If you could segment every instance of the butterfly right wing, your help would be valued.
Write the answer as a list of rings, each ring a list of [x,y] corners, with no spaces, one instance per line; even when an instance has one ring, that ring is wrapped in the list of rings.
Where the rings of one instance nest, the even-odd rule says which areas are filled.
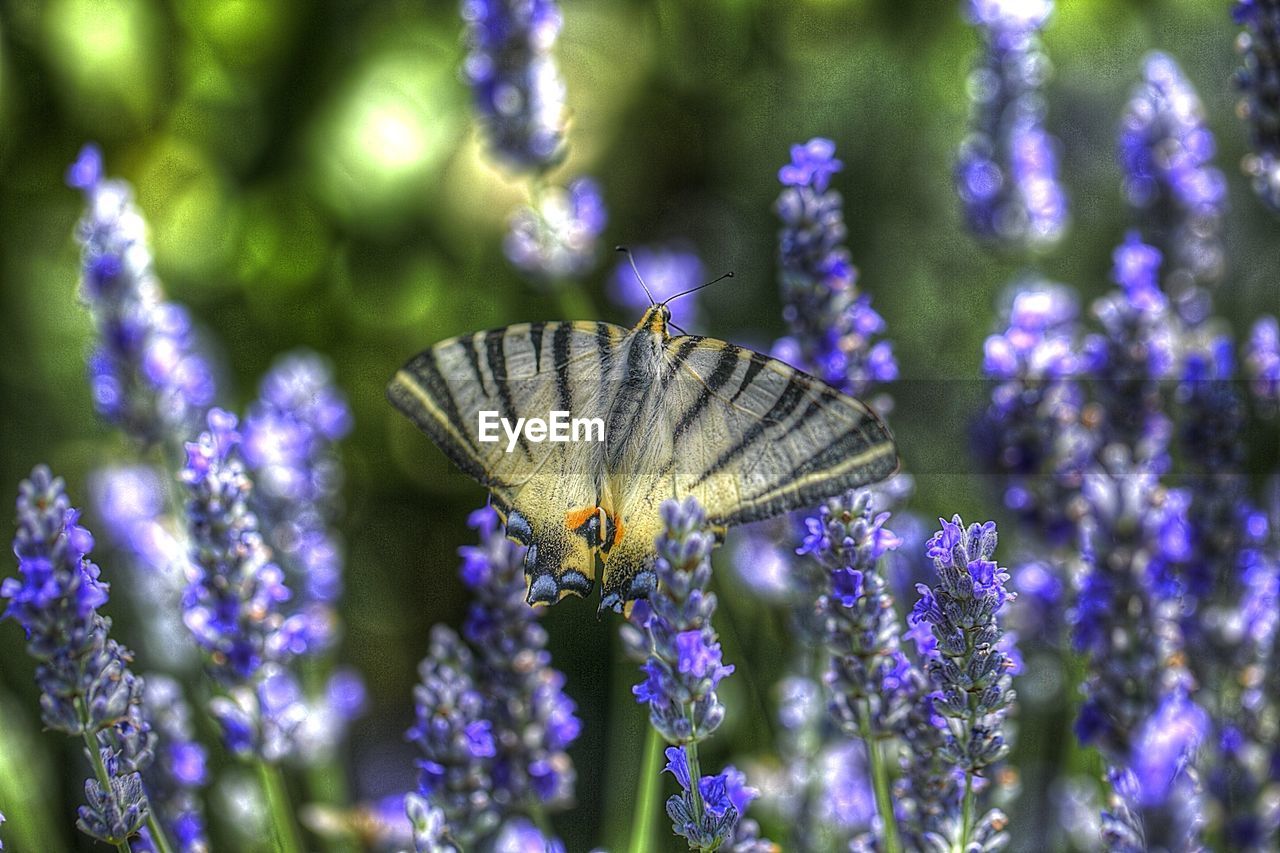
[[[655,429],[636,432],[634,440],[645,446],[635,457],[644,463],[611,471],[609,517],[617,519],[605,560],[603,605],[615,608],[653,587],[653,539],[661,529],[659,506],[667,498],[697,497],[712,524],[723,527],[758,520],[819,503],[824,498],[886,478],[898,468],[896,446],[886,427],[868,407],[816,378],[768,356],[716,339],[682,336],[668,340],[664,353],[671,379],[660,386],[655,415],[662,421]]]
[[[547,418],[552,410],[569,411],[574,418],[604,417],[606,402],[601,390],[627,331],[607,323],[550,323],[516,324],[444,341],[414,357],[396,374],[388,388],[389,399],[440,447],[455,465],[489,489],[511,537],[530,547],[525,565],[531,603],[551,603],[569,593],[584,595],[591,589],[602,526],[598,505],[603,472],[603,442],[520,442],[507,453],[508,439],[500,428],[497,442],[479,441],[480,411],[494,411],[514,424],[519,417]]]
[[[676,491],[698,497],[713,524],[727,526],[756,521],[817,504],[823,499],[888,478],[899,468],[896,444],[887,427],[868,406],[813,376],[772,357],[719,340],[702,338],[680,365],[686,378],[673,394],[674,413],[673,458]]]

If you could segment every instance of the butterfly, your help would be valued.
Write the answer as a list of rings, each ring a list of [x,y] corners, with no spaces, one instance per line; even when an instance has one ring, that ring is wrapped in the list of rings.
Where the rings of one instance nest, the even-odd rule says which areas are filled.
[[[651,306],[632,330],[603,322],[525,322],[446,340],[415,356],[397,372],[388,387],[389,400],[431,438],[457,467],[488,489],[509,537],[528,547],[524,561],[529,605],[551,604],[570,594],[584,596],[593,589],[598,562],[603,568],[600,610],[618,610],[655,589],[655,538],[661,531],[659,508],[664,499],[696,496],[716,529],[756,521],[815,504],[828,497],[887,478],[899,467],[896,446],[887,426],[867,406],[817,378],[766,355],[713,338],[670,333],[671,312],[665,302]],[[551,441],[527,431],[508,441],[480,441],[482,412],[514,423],[558,411],[603,422],[603,440]]]

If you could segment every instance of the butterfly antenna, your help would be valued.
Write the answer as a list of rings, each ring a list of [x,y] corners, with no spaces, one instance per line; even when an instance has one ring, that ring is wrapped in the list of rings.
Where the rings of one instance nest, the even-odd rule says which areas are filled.
[[[734,271],[729,271],[719,277],[696,287],[680,292],[664,300],[663,304],[669,304],[676,299],[693,293],[726,279],[734,277]]]
[[[650,302],[651,306],[656,304],[652,295],[642,277],[635,262],[633,254],[629,248],[624,246],[616,246],[616,251],[623,253],[627,256],[628,260],[637,280],[641,286]]]

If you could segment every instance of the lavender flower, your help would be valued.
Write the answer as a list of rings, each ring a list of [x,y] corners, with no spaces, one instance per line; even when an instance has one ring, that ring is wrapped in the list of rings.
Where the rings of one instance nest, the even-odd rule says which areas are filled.
[[[1239,0],[1234,9],[1235,19],[1246,27],[1239,37],[1238,47],[1243,56],[1243,65],[1237,75],[1237,82],[1244,95],[1239,113],[1249,123],[1252,151],[1243,161],[1244,172],[1252,179],[1254,191],[1264,203],[1280,213],[1280,3],[1275,0]]]
[[[898,370],[890,342],[874,339],[885,331],[884,319],[870,306],[870,296],[856,291],[857,273],[843,244],[846,235],[840,194],[828,188],[830,178],[843,167],[836,157],[833,141],[817,138],[791,148],[792,161],[778,172],[783,189],[774,207],[783,225],[779,233],[779,273],[786,321],[792,336],[779,342],[773,354],[809,371],[848,393],[862,397],[875,384],[895,380]]]
[[[1195,718],[1196,742],[1204,741],[1205,793],[1219,804],[1225,838],[1233,849],[1266,849],[1280,821],[1268,793],[1268,772],[1255,757],[1264,753],[1270,736],[1260,693],[1263,672],[1270,668],[1279,575],[1265,548],[1267,517],[1250,505],[1245,460],[1245,409],[1234,373],[1234,353],[1230,338],[1205,329],[1184,338],[1182,376],[1177,387],[1184,465],[1192,483],[1187,514],[1189,547],[1177,581],[1183,596],[1182,629],[1187,645],[1197,650],[1187,661],[1200,689],[1196,696],[1212,718],[1215,737],[1209,737],[1208,723]],[[1138,773],[1145,791],[1151,784]],[[1180,718],[1191,720],[1190,711]]]
[[[423,797],[415,793],[409,793],[404,800],[405,810],[412,828],[412,835],[415,853],[457,853],[457,847],[451,842],[443,812],[438,808],[433,806]]]
[[[212,703],[209,709],[220,722],[228,748],[240,755],[254,754],[272,763],[289,753],[288,740],[305,713],[293,700],[300,692],[283,666],[300,648],[305,629],[299,617],[286,618],[283,608],[292,595],[258,528],[258,520],[252,512],[253,486],[245,470],[236,416],[215,407],[208,415],[208,430],[187,445],[187,462],[180,475],[187,489],[186,511],[193,577],[183,597],[184,622],[205,655],[210,675],[229,692]]]
[[[974,842],[982,849],[995,849],[1004,843],[1002,836],[1008,819],[996,808],[975,819],[973,812],[979,777],[1009,751],[1003,728],[1015,697],[1012,682],[1015,666],[996,616],[1016,594],[1005,588],[1010,575],[993,560],[998,537],[994,521],[965,527],[957,515],[951,522],[941,521],[942,529],[929,541],[928,554],[933,559],[940,583],[932,588],[922,584],[917,587],[920,596],[909,619],[913,625],[928,624],[935,646],[926,656],[928,678],[933,690],[930,707],[942,736],[943,760],[964,776],[957,840],[961,849]]]
[[[662,772],[671,772],[682,792],[667,799],[667,811],[676,834],[687,839],[691,850],[716,850],[727,844],[729,850],[755,850],[757,844],[769,851],[777,848],[754,837],[740,838],[737,834],[741,819],[751,802],[759,795],[758,791],[746,785],[745,775],[730,765],[722,773],[712,776],[699,776],[695,781],[686,750],[676,745],[665,749],[667,764]]]
[[[194,738],[191,711],[177,682],[165,676],[152,674],[147,677],[143,698],[147,718],[160,739],[156,754],[156,760],[143,775],[144,783],[167,836],[181,853],[200,853],[209,849],[199,791],[208,783],[205,748]]]
[[[1266,411],[1274,413],[1280,405],[1280,323],[1272,316],[1263,316],[1255,322],[1249,339],[1245,362],[1246,372],[1250,381],[1250,390]]]
[[[145,222],[132,199],[132,191],[126,182],[104,179],[102,153],[95,145],[86,146],[68,171],[67,184],[84,192],[88,206],[75,234],[82,248],[81,296],[92,312],[98,341],[88,363],[94,407],[105,418],[144,444],[167,442],[175,445],[185,439],[213,400],[214,384],[209,364],[195,344],[188,315],[182,307],[167,301],[155,276]]]
[[[263,527],[263,536],[277,558],[291,588],[297,591],[289,610],[302,617],[306,628],[300,640],[300,654],[317,654],[333,646],[337,622],[336,605],[342,591],[342,550],[334,524],[343,473],[335,444],[351,430],[351,412],[343,395],[333,384],[331,370],[320,356],[302,351],[279,359],[261,382],[260,397],[248,413],[243,426],[242,453],[254,480],[254,511]]]
[[[654,300],[662,301],[703,284],[706,280],[702,263],[695,253],[674,248],[655,248],[640,247],[631,252],[637,269]],[[609,284],[609,295],[615,303],[639,315],[650,306],[649,298],[628,261],[623,259],[616,267]],[[670,306],[674,322],[682,326],[697,326],[700,315],[695,299],[683,299],[675,302]]]
[[[1075,649],[1084,654],[1088,673],[1084,686],[1086,699],[1075,726],[1081,742],[1096,745],[1111,766],[1117,805],[1104,816],[1104,837],[1126,825],[1153,846],[1179,850],[1196,841],[1199,787],[1184,753],[1159,740],[1166,735],[1157,715],[1162,712],[1186,719],[1191,681],[1185,668],[1184,641],[1178,616],[1183,606],[1176,576],[1190,553],[1186,494],[1162,488],[1151,464],[1135,464],[1122,446],[1110,446],[1084,482],[1083,555],[1086,569],[1072,621]],[[1170,781],[1150,784],[1168,774]]]
[[[899,539],[884,526],[890,514],[873,512],[870,494],[853,492],[844,497],[830,500],[805,522],[808,533],[797,553],[813,555],[827,572],[825,589],[816,604],[823,623],[822,643],[830,657],[825,679],[833,717],[847,734],[864,737],[870,749],[874,739],[889,735],[901,719],[910,697],[907,692],[910,665],[899,649],[898,638],[902,630],[888,585],[877,566],[882,556],[898,547]]]
[[[1084,392],[1081,382],[1082,363],[1077,351],[1079,335],[1075,294],[1064,286],[1036,281],[1020,285],[1012,300],[1007,329],[986,339],[982,372],[995,381],[990,404],[974,428],[975,446],[986,467],[1002,476],[1005,504],[1029,522],[1053,546],[1072,540],[1075,523],[1068,511],[1069,497],[1079,489],[1081,472],[1092,451],[1092,437],[1083,422]]]
[[[524,548],[506,538],[496,512],[489,506],[472,513],[468,523],[480,533],[480,544],[459,549],[463,559],[462,576],[475,598],[463,627],[463,634],[476,652],[476,678],[486,697],[487,719],[492,721],[497,750],[494,760],[494,774],[502,781],[492,794],[504,810],[532,814],[569,805],[574,795],[575,771],[566,751],[581,732],[575,704],[564,692],[565,676],[551,666],[545,630],[536,622],[539,612],[525,604]]]
[[[956,170],[956,185],[970,229],[983,241],[1005,248],[1036,250],[1050,247],[1060,239],[1067,225],[1067,199],[1058,181],[1057,142],[1045,129],[1045,107],[1041,91],[1051,71],[1037,35],[1054,9],[1052,0],[969,0],[967,14],[983,39],[983,54],[970,79],[971,107],[971,131],[961,145]]]
[[[694,499],[681,504],[666,500],[661,507],[664,530],[656,542],[658,558],[655,566],[659,587],[647,606],[633,610],[632,619],[644,632],[648,655],[642,669],[647,678],[632,689],[638,700],[649,705],[650,721],[670,744],[696,743],[708,737],[722,722],[725,710],[715,691],[721,681],[735,670],[733,665],[724,665],[721,648],[711,622],[716,605],[715,594],[707,592],[711,572],[709,557],[715,540],[706,528],[705,513]]]
[[[710,579],[710,553],[714,543],[703,508],[692,497],[681,503],[668,499],[660,508],[664,529],[655,542],[658,558],[655,565],[658,586],[647,602],[637,604],[630,619],[642,632],[645,680],[632,689],[638,700],[649,705],[651,725],[673,746],[665,750],[668,761],[665,771],[673,773],[682,791],[666,801],[675,834],[686,839],[691,850],[715,850],[727,844],[733,849],[753,850],[768,844],[756,837],[754,826],[743,826],[742,817],[757,792],[745,786],[745,776],[730,766],[717,776],[701,776],[697,746],[719,726],[725,714],[716,692],[720,682],[734,671],[733,665],[726,665],[711,620],[716,607],[715,595],[707,591]]]
[[[1149,462],[1162,472],[1168,465],[1167,452],[1171,429],[1161,390],[1161,380],[1172,376],[1176,366],[1176,340],[1174,320],[1158,279],[1162,256],[1156,248],[1142,242],[1136,233],[1130,233],[1114,254],[1113,278],[1121,287],[1098,300],[1092,308],[1104,331],[1089,337],[1084,344],[1084,366],[1093,380],[1094,397],[1105,420],[1097,429],[1101,445],[1116,444],[1127,447],[1138,462]]]
[[[564,157],[564,110],[565,88],[552,54],[563,21],[556,0],[462,0],[461,11],[465,24],[468,50],[462,74],[472,88],[475,107],[494,153],[514,168],[538,172],[558,164]]]
[[[509,220],[504,250],[510,262],[520,271],[540,281],[554,282],[561,279],[581,276],[593,268],[597,255],[597,242],[607,222],[607,213],[600,190],[595,181],[588,178],[580,178],[570,183],[567,188],[552,187],[542,190],[532,205],[518,209]]]
[[[6,819],[2,813],[0,813],[0,825],[4,825],[2,824],[5,823]],[[4,840],[0,839],[0,852],[4,849],[3,845],[3,841]]]
[[[1204,109],[1196,92],[1172,57],[1155,51],[1145,59],[1143,82],[1136,88],[1122,120],[1117,153],[1125,176],[1124,188],[1127,201],[1140,214],[1150,242],[1160,247],[1167,261],[1166,288],[1178,304],[1182,317],[1194,324],[1204,319],[1208,311],[1207,297],[1199,287],[1216,282],[1223,274],[1224,254],[1221,231],[1226,208],[1226,180],[1212,162],[1215,151],[1214,137],[1206,126]]]
[[[846,497],[829,500],[815,516],[804,519],[807,533],[797,554],[812,554],[827,575],[815,607],[821,621],[821,643],[829,659],[824,677],[833,719],[847,735],[861,738],[865,746],[881,818],[879,832],[896,847],[897,829],[889,790],[888,769],[881,754],[881,743],[901,731],[922,684],[922,674],[899,648],[898,638],[902,631],[891,591],[878,565],[882,557],[899,546],[900,539],[884,526],[890,513],[874,513],[870,492],[851,492]]]
[[[85,782],[86,805],[79,807],[77,825],[85,833],[108,844],[122,844],[142,827],[150,809],[140,776],[154,759],[155,738],[142,712],[143,681],[131,672],[132,653],[109,637],[110,620],[96,611],[108,600],[108,586],[99,579],[100,570],[88,557],[94,546],[93,534],[78,524],[79,512],[71,507],[62,478],[54,478],[47,467],[38,465],[20,485],[14,550],[19,562],[19,577],[0,582],[0,597],[9,600],[2,617],[15,619],[26,632],[28,653],[37,661],[36,679],[41,691],[42,719],[47,727],[83,738],[96,775]]]
[[[487,506],[473,513],[468,523],[480,533],[480,545],[461,548],[463,580],[476,597],[462,628],[467,644],[446,627],[434,628],[430,652],[421,665],[422,683],[416,691],[418,721],[408,735],[424,751],[418,792],[432,806],[441,810],[456,843],[465,848],[485,838],[502,849],[501,835],[515,831],[512,820],[522,816],[541,816],[573,801],[575,773],[566,751],[582,729],[573,702],[563,692],[564,676],[550,666],[546,633],[536,621],[538,612],[525,605],[524,548],[505,538],[497,513]]]
[[[441,625],[432,629],[430,651],[420,666],[421,683],[414,689],[416,721],[406,736],[422,750],[418,792],[430,806],[441,810],[449,830],[462,846],[466,847],[493,831],[499,823],[499,809],[493,798],[493,760],[497,753],[492,722],[485,717],[485,701],[472,676],[475,664],[471,653],[453,631]]]

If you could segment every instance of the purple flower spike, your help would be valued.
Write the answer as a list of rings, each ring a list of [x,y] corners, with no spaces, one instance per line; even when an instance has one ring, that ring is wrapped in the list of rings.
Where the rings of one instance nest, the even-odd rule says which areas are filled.
[[[970,0],[969,17],[983,38],[983,56],[970,77],[971,107],[971,131],[961,145],[955,175],[956,186],[970,230],[984,242],[1005,249],[1036,251],[1055,245],[1065,231],[1068,218],[1066,196],[1058,180],[1057,141],[1045,130],[1042,88],[1051,70],[1037,34],[1052,12],[1053,0]]]
[[[68,171],[68,183],[85,193],[86,210],[77,227],[76,237],[81,246],[81,297],[93,316],[97,340],[88,362],[92,399],[99,414],[143,444],[162,443],[178,446],[196,428],[213,399],[215,390],[212,370],[206,357],[201,353],[184,309],[167,301],[155,276],[145,221],[133,201],[131,188],[124,181],[104,180],[101,151],[88,145]]]
[[[792,162],[779,169],[778,180],[785,186],[810,186],[818,193],[826,193],[831,177],[843,168],[843,163],[835,157],[835,142],[824,138],[815,138],[802,145],[796,144],[791,147]]]
[[[552,54],[563,21],[556,0],[462,0],[461,9],[469,51],[463,66],[463,75],[472,88],[474,105],[493,152],[504,162],[518,169],[539,172],[559,163],[564,158],[564,85]]]
[[[579,178],[564,188],[554,187],[544,190],[532,206],[519,208],[510,218],[504,245],[505,254],[514,267],[540,283],[553,285],[562,280],[580,277],[590,271],[596,263],[599,238],[607,222],[607,213],[599,185],[591,178]]]
[[[1236,20],[1246,27],[1237,43],[1243,57],[1242,67],[1237,74],[1237,85],[1244,93],[1238,113],[1248,123],[1252,150],[1243,163],[1244,172],[1251,180],[1255,194],[1272,210],[1280,214],[1280,5],[1273,0],[1240,0],[1235,7]]]
[[[86,805],[79,807],[77,825],[84,833],[107,844],[120,845],[139,830],[151,810],[140,776],[154,764],[156,740],[142,704],[144,684],[130,669],[133,654],[108,636],[111,622],[96,610],[107,603],[108,586],[99,580],[99,568],[88,558],[94,544],[92,535],[78,523],[79,512],[71,507],[62,479],[53,477],[47,466],[37,466],[21,484],[17,504],[17,530],[13,546],[20,574],[0,581],[0,598],[9,601],[1,619],[15,619],[25,630],[28,652],[37,663],[36,678],[41,691],[42,718],[47,728],[91,741],[98,752],[94,762],[106,769],[85,782]]]
[[[1203,286],[1215,284],[1223,272],[1225,254],[1222,239],[1223,218],[1226,212],[1226,180],[1212,162],[1216,142],[1206,124],[1204,109],[1196,92],[1175,61],[1166,54],[1154,52],[1145,59],[1143,80],[1134,92],[1122,121],[1117,154],[1125,174],[1124,189],[1129,204],[1140,214],[1147,239],[1160,247],[1167,259],[1166,283],[1184,318],[1194,324],[1204,319],[1209,304]]]
[[[830,177],[842,167],[834,157],[834,144],[822,138],[792,148],[792,162],[778,172],[783,189],[774,206],[782,225],[779,235],[779,272],[786,320],[792,337],[778,342],[775,355],[849,393],[862,397],[874,386],[897,378],[897,366],[889,341],[875,340],[885,329],[884,319],[871,307],[869,294],[857,292],[857,273],[843,244],[846,234],[840,193],[828,189]]]
[[[928,624],[935,643],[926,660],[927,679],[932,690],[929,705],[930,722],[938,729],[943,762],[963,781],[966,790],[1010,750],[1002,728],[1016,698],[1011,680],[1019,668],[1018,658],[1011,651],[1011,640],[999,622],[1005,604],[1016,596],[1006,588],[1010,574],[994,561],[998,533],[993,522],[965,526],[958,515],[950,521],[940,520],[941,528],[926,545],[939,582],[932,588],[920,584],[920,596],[908,620],[915,625]],[[967,838],[1000,835],[1008,819],[994,808],[962,830]]]

